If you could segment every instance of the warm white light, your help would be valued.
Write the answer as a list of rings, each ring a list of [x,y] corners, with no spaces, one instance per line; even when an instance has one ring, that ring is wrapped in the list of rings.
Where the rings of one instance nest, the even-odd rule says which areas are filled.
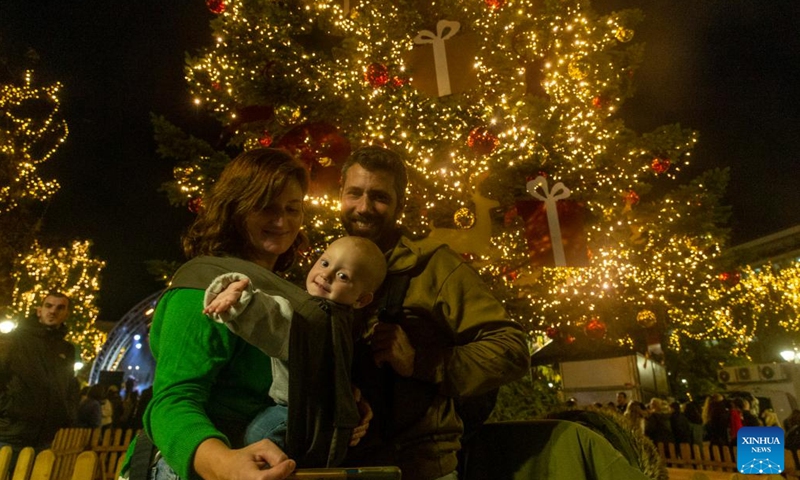
[[[780,354],[783,359],[788,362],[792,361],[796,358],[796,354],[794,351],[790,350],[784,350],[786,351],[781,351]]]
[[[84,367],[84,363],[80,361],[74,363],[74,371],[79,371]]]
[[[10,332],[16,328],[17,327],[17,323],[13,320],[9,319],[5,319],[7,320],[0,321],[0,333],[6,334]]]

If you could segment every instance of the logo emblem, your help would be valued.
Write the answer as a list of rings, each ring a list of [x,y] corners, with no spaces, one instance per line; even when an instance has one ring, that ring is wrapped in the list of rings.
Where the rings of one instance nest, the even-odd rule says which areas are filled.
[[[780,474],[784,469],[784,431],[779,427],[741,427],[737,434],[737,470],[743,474]]]

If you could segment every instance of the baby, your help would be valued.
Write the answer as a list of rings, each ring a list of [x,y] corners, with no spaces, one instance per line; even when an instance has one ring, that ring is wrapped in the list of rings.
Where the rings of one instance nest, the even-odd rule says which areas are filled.
[[[288,332],[294,310],[287,299],[255,290],[250,286],[248,277],[238,273],[229,273],[217,277],[206,291],[204,312],[218,322],[226,324],[230,330],[272,356],[273,382],[269,394],[276,404],[265,409],[250,423],[245,434],[245,443],[250,444],[266,438],[285,449],[285,442],[288,396]],[[359,237],[348,236],[335,240],[313,265],[306,279],[306,289],[309,294],[355,308],[361,308],[372,302],[374,294],[385,278],[387,270],[385,256],[372,241]],[[257,303],[259,308],[244,310],[252,302]]]

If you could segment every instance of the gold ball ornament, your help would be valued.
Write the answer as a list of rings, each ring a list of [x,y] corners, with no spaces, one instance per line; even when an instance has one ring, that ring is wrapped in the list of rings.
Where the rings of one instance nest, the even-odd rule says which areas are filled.
[[[585,59],[581,58],[582,59],[576,59],[569,63],[568,68],[568,72],[570,76],[574,79],[579,80],[585,79],[588,75],[589,71],[589,65]]]
[[[641,310],[637,315],[637,321],[639,325],[645,328],[649,328],[653,327],[656,323],[657,319],[655,313],[649,310]]]
[[[331,157],[323,156],[318,158],[318,163],[323,167],[329,167],[333,165],[333,161]]]
[[[244,141],[243,148],[246,151],[248,151],[259,148],[262,146],[260,140],[261,139],[253,138],[248,138]]]
[[[294,105],[281,105],[275,108],[275,116],[279,123],[285,126],[293,125],[300,121],[302,114],[301,110],[298,106]]]
[[[634,35],[634,30],[627,28],[623,27],[619,27],[615,33],[615,38],[620,42],[625,43],[629,42],[633,39]]]
[[[455,212],[453,219],[456,226],[461,229],[469,229],[474,225],[475,221],[475,214],[469,209],[465,207],[462,207]]]

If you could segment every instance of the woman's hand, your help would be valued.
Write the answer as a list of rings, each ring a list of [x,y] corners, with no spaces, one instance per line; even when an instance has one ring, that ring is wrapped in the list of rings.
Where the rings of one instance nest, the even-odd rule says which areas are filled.
[[[373,412],[370,405],[362,396],[361,391],[357,387],[353,386],[353,392],[360,415],[360,421],[358,426],[353,431],[349,445],[350,446],[354,446],[358,444],[362,438],[366,435],[370,422],[373,417]]]
[[[262,440],[241,449],[231,449],[221,440],[214,438],[210,438],[201,443],[195,452],[194,463],[195,470],[204,480],[281,480],[287,478],[296,468],[296,462],[288,458],[280,448],[269,440]]]

